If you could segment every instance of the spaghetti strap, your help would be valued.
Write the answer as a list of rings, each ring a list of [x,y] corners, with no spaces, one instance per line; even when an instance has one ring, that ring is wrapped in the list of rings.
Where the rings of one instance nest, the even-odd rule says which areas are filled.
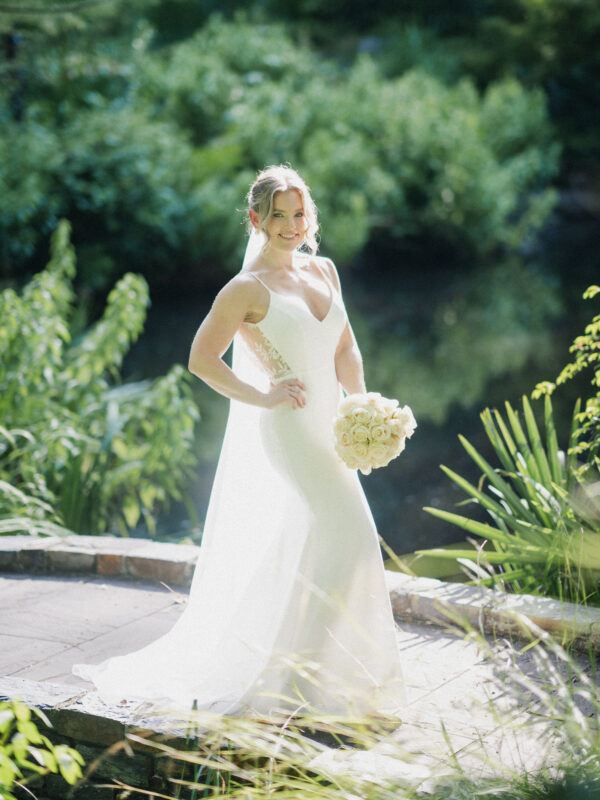
[[[259,281],[267,290],[271,295],[271,291],[270,289],[264,281],[255,273],[251,271],[248,271],[247,274],[251,275]]]

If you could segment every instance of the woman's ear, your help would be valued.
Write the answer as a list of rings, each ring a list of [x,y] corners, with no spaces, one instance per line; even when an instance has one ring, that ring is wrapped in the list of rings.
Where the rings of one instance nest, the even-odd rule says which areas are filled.
[[[252,209],[249,209],[248,214],[249,212],[249,216],[251,223],[255,229],[258,229],[259,223],[259,217],[257,212]]]

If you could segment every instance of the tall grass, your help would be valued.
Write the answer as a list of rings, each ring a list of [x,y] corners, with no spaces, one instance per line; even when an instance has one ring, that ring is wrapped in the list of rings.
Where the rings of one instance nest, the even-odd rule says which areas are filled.
[[[472,642],[491,665],[495,679],[495,692],[469,700],[493,715],[498,728],[493,737],[484,737],[477,747],[456,751],[449,734],[445,736],[446,746],[423,757],[397,719],[373,716],[353,717],[301,714],[264,719],[220,716],[196,711],[190,716],[186,746],[175,746],[172,737],[133,733],[126,738],[133,746],[148,748],[163,760],[164,788],[151,794],[156,798],[191,800],[216,797],[264,800],[268,797],[336,800],[464,800],[496,798],[503,800],[581,800],[596,797],[600,789],[600,697],[595,681],[594,657],[587,663],[578,662],[527,618],[515,613],[526,642],[516,646],[506,640],[491,641],[457,620],[452,630]],[[501,742],[511,746],[512,764],[499,751]],[[124,798],[129,787],[121,784]]]

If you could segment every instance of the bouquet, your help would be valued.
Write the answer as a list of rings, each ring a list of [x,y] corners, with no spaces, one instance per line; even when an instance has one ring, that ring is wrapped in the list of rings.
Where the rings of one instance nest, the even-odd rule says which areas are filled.
[[[338,411],[333,423],[335,450],[347,466],[352,469],[360,469],[363,474],[369,474],[373,468],[384,467],[404,450],[406,438],[410,438],[416,427],[416,422],[409,406],[399,407],[398,400],[386,398],[376,392],[347,395],[339,404]]]

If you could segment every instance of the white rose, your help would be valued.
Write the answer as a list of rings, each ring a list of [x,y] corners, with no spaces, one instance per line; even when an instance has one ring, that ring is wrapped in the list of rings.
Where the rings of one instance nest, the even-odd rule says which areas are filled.
[[[343,446],[349,446],[352,442],[352,437],[349,431],[342,431],[338,436],[338,442]]]
[[[384,422],[385,423],[374,425],[371,429],[370,434],[370,438],[375,442],[383,442],[389,439],[393,430],[389,424]]]
[[[391,454],[390,460],[394,458],[400,454],[405,448],[405,436],[394,439],[393,443],[389,445],[389,449]]]
[[[360,423],[355,423],[352,427],[349,432],[352,441],[359,442],[367,442],[369,439],[369,430],[364,424]]]
[[[379,408],[381,401],[382,397],[380,393],[376,392],[369,392],[366,396],[366,404],[374,408]]]
[[[340,430],[344,431],[348,431],[351,429],[353,422],[351,418],[347,417],[342,417],[339,422],[339,426]]]
[[[368,446],[365,442],[357,441],[359,442],[354,442],[350,448],[353,456],[360,460],[364,460],[368,454]]]
[[[338,413],[341,415],[346,415],[351,412],[353,408],[361,403],[361,401],[364,397],[363,395],[355,394],[351,394],[342,399],[339,404],[338,409]]]
[[[382,398],[380,405],[382,412],[387,416],[392,415],[394,411],[398,405],[398,400],[389,398]]]
[[[409,437],[413,434],[417,424],[409,406],[404,406],[404,407],[396,410],[393,415],[393,419],[398,421],[402,427],[403,434]]]
[[[362,406],[358,406],[353,409],[352,414],[354,421],[364,424],[368,424],[370,422],[372,415],[372,410],[368,407]]]
[[[369,449],[369,459],[373,465],[377,466],[382,464],[383,461],[387,458],[388,454],[388,446],[385,444],[380,442],[372,443]]]

